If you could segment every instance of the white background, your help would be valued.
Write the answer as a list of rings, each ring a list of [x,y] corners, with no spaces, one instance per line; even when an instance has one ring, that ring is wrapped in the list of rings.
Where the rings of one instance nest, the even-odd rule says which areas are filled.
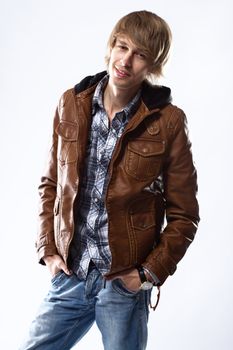
[[[145,9],[153,11],[164,18],[170,24],[173,34],[173,47],[171,59],[161,83],[172,87],[174,103],[184,109],[188,118],[194,156],[199,178],[199,197],[202,219],[197,236],[174,276],[169,278],[162,288],[161,300],[157,311],[150,313],[148,350],[231,350],[233,346],[232,317],[233,306],[232,257],[233,236],[232,221],[232,159],[232,55],[232,6],[230,0],[156,0],[81,1],[75,0],[0,0],[0,126],[1,177],[0,212],[1,217],[0,244],[1,273],[0,304],[0,349],[15,350],[42,298],[48,289],[49,279],[46,269],[39,265],[35,254],[34,243],[37,227],[37,188],[46,156],[53,115],[58,99],[64,90],[71,87],[86,75],[93,74],[104,69],[104,58],[107,39],[114,24],[122,16],[131,11]],[[96,350],[103,349],[99,332],[95,326],[75,348]]]

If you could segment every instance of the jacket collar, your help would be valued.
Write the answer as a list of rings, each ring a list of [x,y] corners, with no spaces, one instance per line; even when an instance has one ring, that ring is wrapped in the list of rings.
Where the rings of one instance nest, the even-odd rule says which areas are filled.
[[[161,108],[168,104],[172,101],[170,88],[163,86],[157,85],[153,85],[145,81],[142,85],[142,99],[148,110],[153,110],[159,108]],[[95,86],[107,73],[106,71],[103,71],[93,76],[88,76],[84,78],[81,82],[75,85],[74,90],[76,95],[77,95]]]

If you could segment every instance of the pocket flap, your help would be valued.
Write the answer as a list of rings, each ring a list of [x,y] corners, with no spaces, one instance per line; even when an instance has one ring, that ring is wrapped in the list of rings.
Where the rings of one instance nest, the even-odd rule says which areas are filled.
[[[145,213],[135,214],[131,215],[131,221],[132,227],[138,230],[142,231],[147,230],[153,227],[155,227],[155,214],[151,212],[149,213]]]
[[[138,141],[130,142],[128,145],[128,149],[131,151],[144,157],[149,157],[151,156],[163,154],[165,151],[165,141],[160,140],[162,141],[155,140],[157,141],[152,141],[144,140],[146,141],[140,140],[142,141]]]
[[[56,129],[56,133],[60,136],[66,141],[76,141],[78,136],[78,128],[77,124],[70,122],[62,120],[61,120]]]

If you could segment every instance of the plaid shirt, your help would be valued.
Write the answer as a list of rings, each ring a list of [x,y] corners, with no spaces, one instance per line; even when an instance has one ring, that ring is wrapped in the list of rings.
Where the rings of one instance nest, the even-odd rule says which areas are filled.
[[[108,81],[108,75],[101,80],[97,86],[93,97],[92,108],[92,124],[90,130],[83,178],[81,184],[78,205],[78,217],[76,218],[75,233],[71,248],[72,269],[80,279],[86,279],[90,261],[92,260],[102,275],[109,271],[111,263],[111,254],[108,239],[108,222],[107,213],[105,205],[105,198],[108,181],[108,167],[117,141],[122,134],[126,125],[138,108],[141,94],[140,90],[128,105],[121,111],[115,114],[110,126],[109,119],[103,105],[103,95],[104,89]]]

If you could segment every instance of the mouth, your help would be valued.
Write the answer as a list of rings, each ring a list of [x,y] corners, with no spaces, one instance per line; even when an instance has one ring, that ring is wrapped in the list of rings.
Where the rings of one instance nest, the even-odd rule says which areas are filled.
[[[125,71],[125,70],[120,68],[115,65],[114,67],[116,72],[117,76],[121,78],[129,77],[130,76],[129,72]]]

